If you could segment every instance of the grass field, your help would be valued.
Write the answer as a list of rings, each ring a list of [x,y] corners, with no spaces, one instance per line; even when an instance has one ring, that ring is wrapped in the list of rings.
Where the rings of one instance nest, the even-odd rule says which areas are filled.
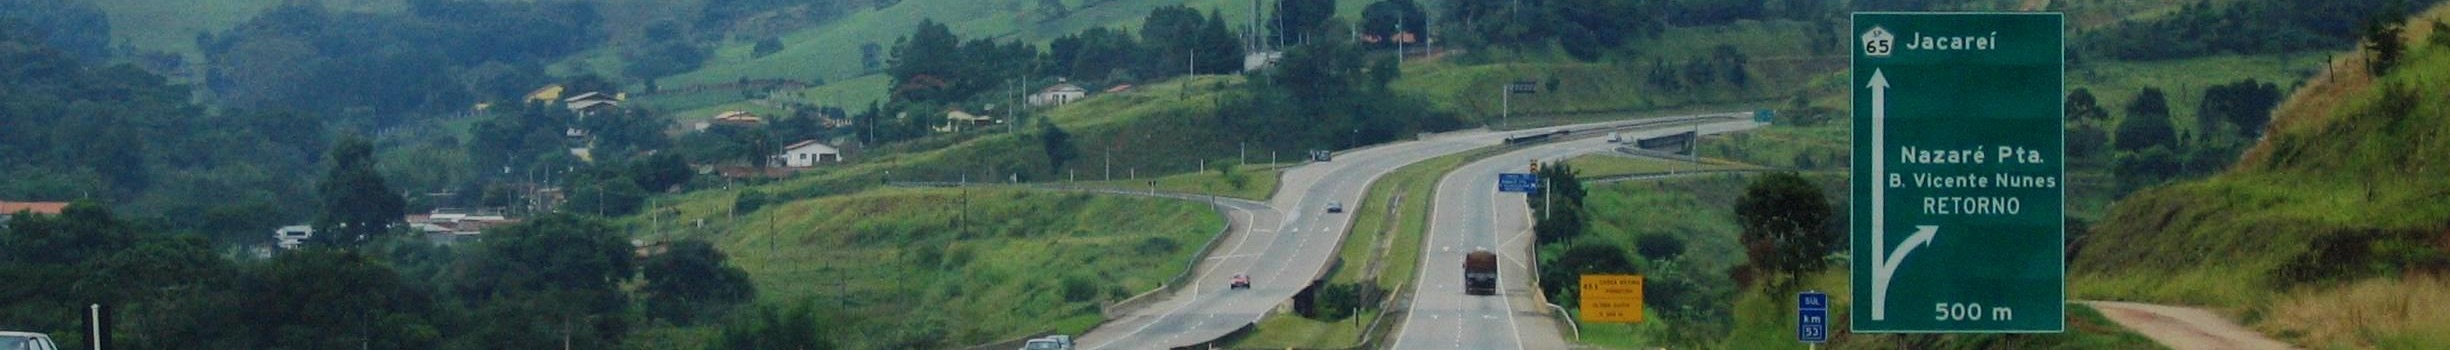
[[[1209,164],[1209,171],[1176,174],[1145,180],[1126,180],[1086,181],[1071,183],[1077,186],[1137,190],[1152,189],[1165,192],[1204,194],[1260,201],[1267,201],[1276,191],[1284,168],[1299,164],[1268,164],[1234,165],[1230,163]],[[1227,166],[1232,166],[1231,172],[1225,170]]]
[[[1077,335],[1100,321],[1098,302],[1118,300],[1152,288],[1185,269],[1188,255],[1221,229],[1223,220],[1203,204],[1187,201],[982,188],[978,189],[886,189],[779,204],[730,220],[711,222],[707,228],[674,230],[669,236],[700,237],[716,242],[758,284],[760,305],[813,302],[837,316],[830,335],[856,348],[892,347],[888,341],[937,338],[944,347],[979,343],[1048,330]]]
[[[1607,154],[1596,154],[1573,157],[1566,162],[1579,172],[1579,176],[1586,179],[1611,176],[1641,174],[1655,174],[1672,172],[1757,169],[1760,167],[1714,159],[1704,159],[1699,163],[1676,160]]]

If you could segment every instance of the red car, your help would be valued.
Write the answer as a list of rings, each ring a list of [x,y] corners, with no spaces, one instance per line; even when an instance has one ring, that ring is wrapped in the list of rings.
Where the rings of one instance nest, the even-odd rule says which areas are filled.
[[[1250,288],[1250,282],[1248,277],[1242,274],[1238,274],[1232,277],[1229,287],[1231,289],[1246,289]]]

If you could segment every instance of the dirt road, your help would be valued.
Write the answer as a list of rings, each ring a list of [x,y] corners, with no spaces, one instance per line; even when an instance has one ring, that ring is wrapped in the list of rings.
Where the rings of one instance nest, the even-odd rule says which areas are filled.
[[[2262,349],[2296,349],[2291,345],[2277,341],[2236,324],[2209,311],[2195,308],[2139,303],[2098,301],[2082,302],[2095,308],[2108,318],[2153,340],[2176,350],[2221,349],[2257,350]]]

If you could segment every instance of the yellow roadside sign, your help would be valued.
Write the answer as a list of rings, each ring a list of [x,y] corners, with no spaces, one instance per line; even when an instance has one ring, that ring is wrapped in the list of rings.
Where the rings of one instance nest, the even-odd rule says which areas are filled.
[[[1643,321],[1643,297],[1642,293],[1643,277],[1639,275],[1621,275],[1588,274],[1579,276],[1579,305],[1581,312],[1580,319],[1586,323],[1639,323]]]

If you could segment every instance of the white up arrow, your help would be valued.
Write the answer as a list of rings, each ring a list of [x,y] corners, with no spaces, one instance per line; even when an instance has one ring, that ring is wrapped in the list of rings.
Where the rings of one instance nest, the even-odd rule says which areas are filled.
[[[1938,227],[1931,225],[1918,225],[1915,232],[1899,245],[1896,252],[1889,252],[1885,238],[1885,179],[1889,176],[1885,171],[1885,92],[1890,86],[1882,71],[1876,68],[1868,86],[1872,93],[1871,103],[1872,115],[1872,155],[1871,170],[1873,185],[1871,192],[1871,227],[1874,244],[1873,255],[1874,265],[1872,288],[1872,320],[1885,320],[1886,292],[1896,270],[1908,254],[1917,247],[1929,245],[1936,236]]]

